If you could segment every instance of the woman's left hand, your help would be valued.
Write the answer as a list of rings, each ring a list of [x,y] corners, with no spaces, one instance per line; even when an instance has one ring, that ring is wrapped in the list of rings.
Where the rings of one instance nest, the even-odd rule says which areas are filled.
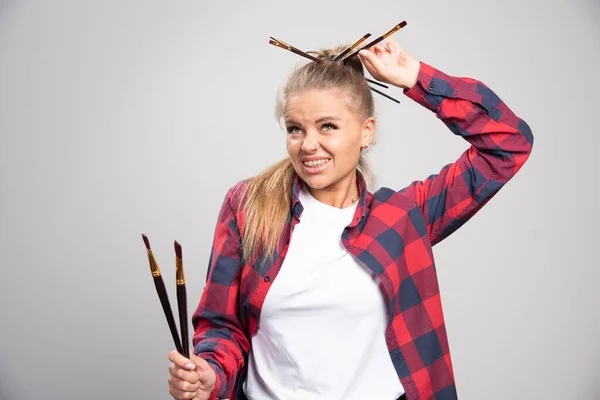
[[[417,81],[420,66],[420,62],[407,52],[392,38],[388,38],[383,41],[373,46],[366,50],[360,50],[359,55],[363,64],[371,75],[377,80],[383,82],[405,89],[410,89]]]

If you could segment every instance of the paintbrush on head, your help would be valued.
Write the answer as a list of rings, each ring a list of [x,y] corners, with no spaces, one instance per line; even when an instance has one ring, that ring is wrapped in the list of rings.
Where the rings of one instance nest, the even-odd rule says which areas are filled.
[[[270,37],[269,45],[270,44],[271,44],[275,46],[292,52],[315,62],[322,62],[322,60],[315,57],[284,42],[273,37]]]
[[[360,51],[365,50],[379,43],[385,39],[401,29],[407,25],[407,21],[403,21],[396,25],[388,31],[382,35],[356,51],[348,56],[342,59],[342,62],[346,62],[353,57],[357,55]]]
[[[365,40],[371,36],[371,35],[372,34],[368,33],[362,37],[349,46],[343,51],[337,55],[333,58],[333,61],[337,61],[341,59],[347,54],[354,49],[359,45]]]
[[[357,47],[368,38],[372,35],[369,33],[365,34],[337,55],[329,60],[334,62],[340,60],[347,65],[345,61],[350,59],[357,54],[360,50],[365,49],[379,42],[406,25],[405,20],[403,22],[397,25],[380,37],[349,56],[345,57],[344,56]],[[270,36],[269,44],[271,44],[275,46],[289,51],[315,62],[320,63],[324,62],[324,59],[318,58],[308,53],[294,47],[283,41]],[[370,86],[367,86],[373,91],[397,103],[400,103],[400,101]],[[374,80],[364,77],[365,80],[370,83],[387,89],[388,86]]]

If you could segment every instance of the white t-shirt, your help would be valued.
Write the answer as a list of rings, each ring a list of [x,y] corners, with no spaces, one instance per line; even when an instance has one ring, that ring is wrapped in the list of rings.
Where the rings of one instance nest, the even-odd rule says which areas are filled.
[[[244,391],[249,400],[309,400],[313,399],[342,400],[395,400],[404,392],[391,360],[385,341],[385,329],[387,325],[387,307],[382,294],[370,271],[344,248],[340,237],[353,218],[357,205],[341,209],[319,202],[303,187],[300,193],[300,200],[304,208],[300,222],[295,226],[284,262],[266,297],[261,313],[259,328],[252,342]]]

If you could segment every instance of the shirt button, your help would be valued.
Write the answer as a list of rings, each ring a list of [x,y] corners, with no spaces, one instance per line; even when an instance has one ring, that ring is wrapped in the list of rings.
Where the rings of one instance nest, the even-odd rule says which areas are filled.
[[[432,83],[430,84],[429,84],[428,88],[429,90],[433,90],[434,89],[434,85]]]
[[[271,280],[272,279],[268,276],[267,275],[264,279],[265,282],[270,282]]]
[[[257,314],[253,312],[252,311],[251,315],[253,318],[257,318]]]
[[[303,212],[303,208],[302,204],[298,203],[296,203],[294,207],[294,210],[296,214],[301,214]]]

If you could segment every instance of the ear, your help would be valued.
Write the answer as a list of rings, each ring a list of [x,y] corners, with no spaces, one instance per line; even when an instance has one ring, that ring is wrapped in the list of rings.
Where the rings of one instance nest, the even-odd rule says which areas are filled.
[[[361,148],[365,148],[372,143],[374,138],[376,127],[376,122],[375,118],[371,116],[364,121],[362,125]]]

